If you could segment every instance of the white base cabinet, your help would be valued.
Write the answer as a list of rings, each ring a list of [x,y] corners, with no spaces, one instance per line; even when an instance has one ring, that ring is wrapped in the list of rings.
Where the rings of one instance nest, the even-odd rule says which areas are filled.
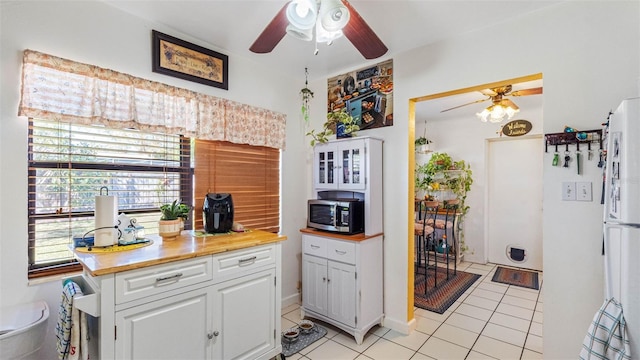
[[[212,299],[211,293],[207,288],[197,290],[130,308],[116,313],[116,359],[211,359],[211,347],[208,343],[207,332],[211,327],[211,317]]]
[[[383,280],[382,235],[375,236],[359,241],[354,241],[322,236],[302,234],[303,247],[302,292],[303,304],[301,311],[301,316],[314,318],[324,321],[340,328],[354,337],[357,343],[361,344],[365,335],[370,328],[383,322],[383,299],[382,284]]]
[[[107,275],[92,277],[88,274],[83,275],[98,291],[100,297],[99,338],[98,359],[221,359],[271,359],[282,352],[280,338],[281,328],[281,287],[279,283],[281,250],[280,243],[276,243],[185,260]]]
[[[276,306],[275,299],[275,271],[271,270],[257,273],[240,278],[224,282],[214,287],[214,303],[219,304],[214,311],[214,330],[213,337],[214,359],[258,359],[262,355],[275,348],[280,332],[276,334],[275,325],[276,319],[274,310]],[[276,321],[280,322],[280,316]]]

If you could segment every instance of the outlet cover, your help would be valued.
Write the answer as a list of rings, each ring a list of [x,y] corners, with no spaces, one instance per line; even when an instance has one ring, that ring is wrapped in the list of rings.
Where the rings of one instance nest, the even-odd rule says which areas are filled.
[[[576,200],[581,201],[592,201],[592,182],[577,182],[576,185]]]
[[[576,199],[576,183],[574,182],[563,182],[562,185],[562,200],[565,201],[575,201]]]

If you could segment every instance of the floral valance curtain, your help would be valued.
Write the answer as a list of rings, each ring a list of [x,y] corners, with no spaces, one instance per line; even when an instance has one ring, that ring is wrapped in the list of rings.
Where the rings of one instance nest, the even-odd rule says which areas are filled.
[[[283,149],[285,145],[285,134],[286,116],[280,113],[135,77],[130,75],[25,49],[23,58],[22,93],[18,115],[34,118],[54,119],[83,124],[102,124],[111,128],[133,128],[145,131],[174,133],[205,140],[217,140]]]

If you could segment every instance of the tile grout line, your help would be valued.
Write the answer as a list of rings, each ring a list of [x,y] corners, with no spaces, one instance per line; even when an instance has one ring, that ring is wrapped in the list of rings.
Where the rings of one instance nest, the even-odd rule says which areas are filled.
[[[530,351],[538,353],[539,352],[535,351],[526,348],[526,344],[529,337],[532,324],[534,322],[533,319],[535,316],[536,309],[537,307],[538,301],[540,298],[540,292],[542,289],[542,281],[539,285],[538,293],[536,299],[536,306],[534,309],[531,321],[530,321],[528,330],[525,338],[525,342],[522,349],[520,358],[522,359],[525,349],[529,350]],[[543,352],[539,354],[543,355]]]
[[[504,298],[505,295],[509,288],[510,287],[507,287],[500,300],[485,323],[483,327],[478,334],[474,342],[471,346],[465,358],[466,360],[470,355],[471,351],[474,351],[473,348],[475,346],[486,327],[489,323],[491,319],[496,312],[496,310]],[[493,358],[493,356],[486,354],[483,353],[476,350],[475,351],[484,355],[489,356]],[[487,275],[491,274],[491,270]],[[495,265],[494,267],[492,270],[495,270]]]

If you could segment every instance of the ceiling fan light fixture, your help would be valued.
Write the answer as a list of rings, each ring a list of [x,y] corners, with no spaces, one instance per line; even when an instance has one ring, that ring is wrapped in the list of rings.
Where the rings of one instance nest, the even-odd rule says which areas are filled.
[[[287,19],[292,26],[300,30],[312,29],[315,25],[318,14],[318,7],[315,0],[292,0],[287,7],[286,14]]]
[[[249,48],[251,52],[261,54],[270,53],[285,36],[288,32],[299,39],[303,33],[303,38],[308,41],[309,35],[301,30],[316,27],[320,11],[324,16],[324,25],[322,25],[322,15],[320,23],[324,30],[331,31],[343,30],[343,34],[365,59],[376,59],[387,53],[388,49],[354,7],[346,0],[288,0],[280,9]],[[331,36],[335,40],[340,33],[339,32]],[[328,40],[326,44],[331,44],[332,40]],[[287,29],[290,24],[291,28]]]
[[[499,104],[494,104],[488,107],[481,112],[476,114],[479,119],[483,122],[499,123],[500,122],[511,119],[520,109],[515,109],[510,106],[506,106]]]
[[[350,13],[347,7],[339,0],[321,0],[319,15],[320,21],[324,30],[331,32],[341,30],[344,28],[349,21],[350,17]]]
[[[311,41],[313,38],[313,30],[312,28],[308,29],[301,29],[296,27],[291,24],[289,24],[286,29],[287,34],[300,40],[307,41]]]
[[[332,31],[327,31],[321,24],[320,18],[318,20],[316,26],[316,42],[321,43],[327,43],[327,45],[331,45],[334,40],[339,38],[344,35],[342,30]]]

